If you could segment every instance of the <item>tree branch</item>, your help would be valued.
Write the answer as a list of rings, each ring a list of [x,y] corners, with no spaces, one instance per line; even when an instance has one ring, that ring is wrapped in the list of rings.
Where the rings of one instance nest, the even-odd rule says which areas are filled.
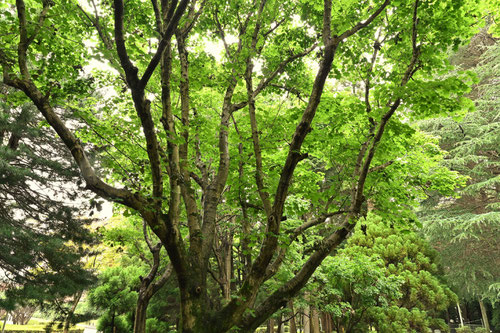
[[[358,23],[352,28],[346,31],[341,34],[336,38],[340,41],[342,41],[347,38],[353,35],[360,30],[365,27],[369,25],[373,20],[377,18],[384,9],[389,5],[390,1],[391,0],[385,0],[383,4],[366,20]]]

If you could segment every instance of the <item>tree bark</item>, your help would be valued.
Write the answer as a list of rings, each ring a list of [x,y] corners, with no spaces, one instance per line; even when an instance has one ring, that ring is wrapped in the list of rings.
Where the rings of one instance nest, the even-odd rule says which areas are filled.
[[[275,333],[274,328],[275,322],[274,318],[271,318],[268,320],[266,333]]]
[[[293,306],[293,302],[291,299],[288,303],[288,307],[290,308],[291,312],[291,316],[289,322],[289,327],[290,333],[297,333],[297,328],[295,316],[295,312]]]
[[[313,307],[310,308],[311,318],[311,333],[320,333],[320,321],[318,311]]]
[[[323,312],[322,315],[322,324],[324,333],[332,333],[333,328],[332,327],[331,318],[329,314],[325,312]]]
[[[487,332],[490,332],[490,327],[487,312],[487,310],[484,304],[482,299],[479,299],[478,301],[479,303],[482,317],[484,326],[486,328]]]
[[[69,333],[69,329],[71,325],[71,321],[73,317],[74,313],[79,302],[83,293],[83,290],[76,295],[73,301],[73,304],[71,308],[66,317],[64,325],[63,333]]]
[[[303,317],[303,325],[304,333],[312,333],[311,330],[310,310],[310,309],[308,306],[304,308]]]
[[[134,333],[145,333],[146,331],[147,308],[148,306],[149,300],[147,299],[141,299],[141,297],[140,296],[137,302],[135,313],[134,326]]]

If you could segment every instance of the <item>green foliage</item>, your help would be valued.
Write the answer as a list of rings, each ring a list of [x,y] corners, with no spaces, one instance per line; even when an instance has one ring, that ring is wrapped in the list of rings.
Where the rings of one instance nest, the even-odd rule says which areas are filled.
[[[489,332],[488,332],[486,328],[482,327],[477,327],[474,331],[474,333],[491,333]]]
[[[126,267],[112,267],[105,270],[99,275],[99,285],[90,292],[88,296],[91,305],[103,311],[104,315],[99,320],[98,330],[112,333],[115,328],[120,332],[129,332],[132,325],[129,318],[123,315],[133,313],[137,299],[137,292],[134,290],[138,287],[140,274],[143,274],[143,270],[138,267],[130,266]]]
[[[319,309],[330,314],[338,329],[342,327],[349,331],[354,329],[358,331],[367,330],[371,322],[366,320],[367,311],[371,312],[376,307],[387,307],[402,296],[400,289],[404,278],[391,274],[387,274],[383,260],[376,256],[369,256],[362,254],[352,253],[352,256],[347,255],[342,251],[339,256],[328,258],[320,269],[320,278],[316,281],[320,287],[319,293],[315,293],[316,305]]]
[[[345,246],[335,257],[329,258],[320,269],[317,278],[319,282],[316,286],[320,291],[314,298],[319,309],[330,313],[337,330],[369,331],[369,327],[374,327],[380,332],[423,332],[429,328],[447,330],[443,320],[439,318],[441,312],[446,310],[450,304],[456,301],[456,296],[440,281],[437,254],[425,240],[421,239],[417,233],[399,228],[384,222],[374,214],[369,214],[362,227],[357,228]]]
[[[464,327],[460,327],[456,329],[456,332],[459,333],[471,333],[473,332],[471,328],[468,326],[462,326]]]
[[[445,78],[437,76],[451,70],[445,53],[470,35],[477,11],[475,0],[419,1],[336,1],[329,13],[323,13],[325,2],[316,0],[266,1],[214,1],[191,3],[174,36],[165,39],[157,22],[163,16],[174,23],[166,7],[160,16],[148,1],[127,0],[120,20],[120,1],[97,1],[93,9],[82,8],[78,0],[44,1],[25,0],[26,22],[22,22],[22,2],[10,0],[1,6],[0,31],[0,61],[6,82],[31,82],[24,90],[63,138],[79,165],[90,188],[100,195],[126,207],[122,214],[133,219],[142,216],[168,249],[179,283],[168,292],[183,295],[197,318],[180,319],[181,323],[197,325],[195,332],[219,327],[199,327],[224,315],[221,331],[252,322],[251,313],[270,311],[259,307],[273,290],[299,291],[324,257],[340,243],[322,247],[323,241],[338,235],[341,242],[350,228],[373,205],[383,218],[397,226],[417,224],[413,208],[432,191],[450,197],[465,178],[439,164],[442,154],[434,139],[413,128],[408,122],[440,115],[461,116],[472,104],[463,97],[474,80],[468,73],[456,73]],[[362,314],[353,308],[376,309],[379,304],[388,311],[365,311],[382,325],[396,325],[394,331],[438,326],[432,319],[452,298],[433,277],[436,271],[432,256],[412,233],[408,241],[382,228],[372,240],[380,253],[374,257],[358,236],[349,243],[359,254],[344,254],[353,260],[335,262],[342,270],[325,271],[325,279],[342,286],[334,294],[344,293],[352,281],[359,304],[344,301],[330,310],[337,315],[354,312],[351,324]],[[129,251],[131,256],[120,261],[122,267],[103,271],[100,284],[89,296],[94,305],[106,311],[102,326],[114,329],[131,309],[143,265],[136,260],[145,246],[135,241],[137,231],[124,228],[107,232],[106,241],[120,252]],[[265,281],[276,251],[285,260],[272,280]],[[157,69],[148,66],[159,45],[169,44]],[[53,120],[75,116],[84,126],[64,126]],[[23,39],[24,28],[35,38],[28,48]],[[26,95],[9,95],[14,104],[24,102]],[[268,307],[277,309],[284,298],[278,295]],[[147,68],[153,69],[152,78],[138,81]],[[310,222],[310,227],[298,232],[301,237],[292,237],[295,229]],[[318,58],[325,70],[314,79]],[[209,49],[210,42],[224,46],[219,52]],[[120,42],[121,31],[113,31],[122,20],[124,41]],[[86,158],[85,151],[94,152],[98,162]],[[395,303],[403,285],[409,290]],[[43,5],[49,14],[37,20]],[[85,67],[96,59],[101,68]],[[160,6],[185,2],[161,1]],[[381,14],[369,22],[377,7]],[[291,280],[301,270],[300,281]],[[333,215],[313,223],[317,217]],[[159,324],[150,319],[150,328]]]
[[[421,125],[427,131],[440,136],[440,145],[449,152],[442,164],[468,177],[467,185],[459,191],[460,197],[455,199],[445,198],[437,195],[430,198],[421,214],[425,222],[424,232],[441,254],[445,263],[445,271],[449,281],[459,295],[469,299],[488,297],[492,302],[499,301],[498,296],[489,286],[498,282],[500,275],[500,240],[497,236],[500,232],[500,205],[498,168],[500,168],[500,120],[498,116],[500,105],[499,95],[500,91],[499,77],[500,47],[486,32],[482,31],[474,37],[470,45],[459,54],[454,61],[466,67],[472,67],[481,80],[472,93],[477,110],[466,115],[461,122],[450,118],[429,120]]]
[[[68,310],[58,305],[59,300],[77,293],[91,284],[94,280],[91,272],[84,267],[84,257],[89,255],[88,244],[93,243],[94,237],[87,227],[93,219],[80,217],[88,211],[88,205],[84,204],[80,207],[71,206],[67,200],[75,200],[79,197],[74,193],[75,183],[80,181],[75,166],[67,161],[67,152],[61,144],[52,142],[54,133],[48,128],[41,126],[41,119],[35,112],[33,106],[26,104],[15,106],[10,99],[7,103],[4,97],[18,95],[4,86],[0,86],[2,94],[0,98],[0,266],[3,273],[1,279],[4,286],[8,289],[0,301],[0,307],[11,309],[18,305],[34,302],[44,306],[50,306],[63,315]]]

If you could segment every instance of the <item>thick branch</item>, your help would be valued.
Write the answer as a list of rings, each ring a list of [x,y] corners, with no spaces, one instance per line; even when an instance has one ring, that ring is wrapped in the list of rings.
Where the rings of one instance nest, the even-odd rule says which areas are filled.
[[[246,61],[246,66],[245,77],[247,92],[247,98],[250,122],[252,134],[252,138],[256,163],[256,171],[255,176],[257,188],[260,197],[267,217],[269,217],[271,213],[271,203],[269,199],[269,195],[264,186],[263,175],[262,157],[259,136],[258,127],[256,117],[255,103],[252,78],[253,72],[252,53],[250,53]],[[251,50],[256,53],[256,44],[257,44],[261,26],[261,17],[266,1],[264,0],[259,7],[256,24],[252,38]]]
[[[11,79],[4,77],[6,84],[21,90],[30,98],[51,126],[58,134],[70,151],[79,167],[89,189],[106,199],[123,204],[138,211],[144,216],[146,220],[151,220],[152,215],[147,209],[149,205],[146,199],[137,193],[133,193],[126,189],[119,189],[111,186],[105,183],[98,177],[90,163],[85,153],[81,143],[65,125],[53,109],[47,100],[32,82],[27,82],[17,78]]]
[[[180,92],[181,106],[181,120],[183,129],[181,133],[183,140],[179,147],[179,167],[182,180],[180,184],[181,193],[184,201],[187,217],[189,232],[191,236],[190,240],[190,244],[192,252],[200,253],[202,240],[199,236],[201,227],[200,215],[196,201],[195,192],[192,186],[188,163],[188,154],[190,106],[189,70],[188,53],[185,42],[185,35],[181,31],[177,31],[176,36],[179,55],[181,68]]]
[[[165,48],[170,41],[174,33],[183,14],[184,13],[189,2],[189,0],[181,0],[181,1],[175,10],[174,14],[168,22],[168,24],[163,32],[162,38],[158,46],[158,48],[155,54],[148,65],[143,75],[140,80],[139,85],[140,87],[144,88],[147,84],[151,76],[161,60],[162,54]],[[178,1],[173,1],[171,5],[172,9]]]
[[[118,55],[122,68],[124,69],[128,85],[131,89],[135,89],[139,80],[137,75],[138,71],[137,67],[135,67],[129,58],[125,43],[124,36],[123,26],[124,14],[124,9],[123,0],[114,0],[114,10],[115,43]]]
[[[19,27],[20,41],[18,45],[18,63],[20,70],[22,78],[26,80],[30,80],[30,77],[27,65],[27,51],[29,44],[28,45],[27,24],[26,19],[25,4],[23,0],[16,0],[16,4],[19,22]]]

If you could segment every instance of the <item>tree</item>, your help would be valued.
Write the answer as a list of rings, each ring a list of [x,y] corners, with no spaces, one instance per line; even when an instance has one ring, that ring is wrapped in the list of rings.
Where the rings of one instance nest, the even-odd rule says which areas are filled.
[[[133,290],[139,283],[139,276],[142,272],[140,268],[132,266],[124,268],[118,267],[110,268],[102,272],[100,276],[100,285],[94,289],[88,296],[91,304],[99,309],[103,310],[105,315],[99,319],[98,330],[106,332],[130,332],[132,328],[129,321],[128,325],[123,315],[133,313],[134,305],[137,301],[137,292]]]
[[[140,282],[134,284],[130,282],[125,283],[130,287],[130,292],[137,294],[137,299],[134,314],[132,317],[134,332],[141,332],[146,330],[148,316],[147,309],[151,300],[167,282],[171,276],[172,266],[161,262],[161,253],[162,247],[160,241],[153,245],[153,241],[147,231],[146,225],[142,220],[142,226],[140,226],[141,221],[131,217],[127,219],[116,219],[121,222],[118,226],[102,228],[99,230],[103,235],[103,241],[109,248],[116,260],[115,266],[108,271],[108,266],[103,273],[104,280],[101,284],[109,284],[110,275],[115,274],[121,275],[123,273],[115,268],[119,267],[123,268],[130,267],[135,275],[133,278],[128,278],[128,281]],[[109,289],[108,299],[116,296],[117,289]],[[132,308],[127,310],[132,312]],[[144,237],[144,241],[140,240]],[[106,317],[110,314],[106,313]],[[175,321],[173,319],[170,324]]]
[[[468,114],[460,121],[450,118],[429,120],[421,124],[423,129],[435,135],[439,135],[441,147],[449,152],[443,164],[469,177],[466,186],[460,190],[461,197],[454,200],[446,200],[438,195],[427,202],[421,214],[425,221],[424,233],[439,251],[445,263],[445,272],[450,283],[462,299],[479,301],[484,321],[488,328],[488,318],[483,300],[487,298],[493,304],[500,300],[494,286],[500,279],[500,241],[497,236],[500,231],[500,180],[499,176],[500,164],[500,119],[498,118],[500,85],[498,79],[499,49],[498,42],[484,29],[472,39],[470,44],[462,49],[453,57],[453,61],[465,69],[473,70],[479,76],[479,82],[470,95],[476,104],[476,111]]]
[[[373,326],[378,332],[425,331],[429,329],[446,329],[446,323],[439,317],[447,308],[456,301],[456,297],[450,289],[440,281],[437,252],[415,232],[395,226],[371,213],[363,224],[357,227],[353,235],[335,257],[330,258],[318,271],[318,284],[323,287],[317,297],[321,309],[330,312],[337,331],[354,332],[366,332]]]
[[[466,76],[435,80],[435,73],[448,69],[443,52],[469,34],[473,1],[441,1],[438,8],[428,1],[343,1],[333,6],[331,1],[166,1],[146,3],[138,1],[91,2],[90,10],[70,1],[18,1],[4,5],[0,27],[9,34],[2,36],[1,60],[4,83],[23,92],[64,142],[78,165],[87,188],[144,219],[166,249],[177,278],[181,302],[180,332],[203,332],[252,331],[292,298],[305,284],[327,255],[344,241],[364,213],[367,200],[373,198],[387,213],[409,218],[414,195],[423,195],[419,189],[440,184],[398,181],[392,188],[384,179],[390,165],[404,156],[412,131],[406,120],[462,110],[469,107],[462,95],[468,88]],[[229,214],[235,216],[242,261],[240,283],[232,285],[230,300],[223,302],[208,293],[212,254],[217,229]],[[296,274],[266,296],[260,288],[287,260],[287,248],[306,230],[321,229],[321,236]],[[101,57],[115,72],[96,73],[94,91],[104,82],[116,82],[112,96],[92,95],[78,69],[87,63],[90,56]],[[85,152],[92,144],[108,155],[102,169],[92,164]],[[86,130],[75,132],[60,116],[76,112],[88,125]],[[210,41],[221,42],[225,53],[220,61],[203,47]],[[327,185],[318,196],[323,170],[337,173],[337,181]],[[289,217],[300,224],[285,230],[281,222]],[[93,49],[81,40],[99,38]],[[326,223],[336,215],[335,223]],[[305,185],[301,180],[315,180]],[[341,170],[329,169],[341,165]]]
[[[85,205],[77,209],[67,202],[65,198],[78,199],[72,187],[79,179],[77,168],[67,157],[65,147],[58,142],[53,142],[53,136],[50,130],[40,125],[41,119],[33,105],[16,102],[18,94],[1,85],[0,112],[0,267],[2,271],[1,282],[6,291],[0,302],[1,307],[11,310],[17,306],[28,305],[32,308],[41,304],[50,305],[62,313],[67,310],[59,302],[66,297],[76,294],[94,281],[92,273],[83,266],[82,258],[88,253],[84,246],[93,241],[93,237],[86,227],[91,220],[77,217],[85,210]]]

